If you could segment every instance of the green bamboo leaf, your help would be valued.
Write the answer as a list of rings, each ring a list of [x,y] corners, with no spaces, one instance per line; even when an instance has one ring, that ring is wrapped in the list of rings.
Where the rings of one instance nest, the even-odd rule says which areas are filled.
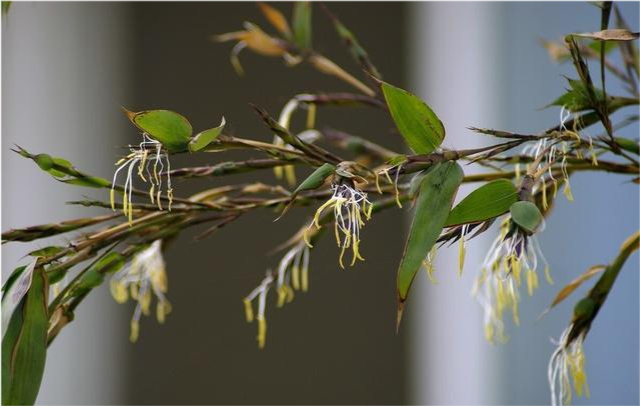
[[[299,1],[294,4],[292,22],[295,41],[298,47],[302,49],[302,50],[311,48],[312,28],[312,6],[310,2],[306,1]]]
[[[10,9],[12,2],[13,1],[2,1],[1,4],[1,12],[2,16],[3,16],[7,15]]]
[[[170,152],[182,152],[187,150],[191,140],[192,130],[192,126],[186,118],[175,112],[168,110],[151,110],[139,112],[132,112],[124,109],[125,113],[131,122],[141,130],[147,133],[152,138],[160,142]]]
[[[117,252],[109,252],[104,255],[90,267],[87,271],[83,273],[79,281],[70,294],[71,297],[82,296],[92,289],[101,285],[104,281],[105,275],[116,272],[124,266],[126,262],[126,258],[121,254]]]
[[[276,221],[285,215],[293,204],[299,192],[303,191],[316,189],[323,185],[327,178],[336,172],[336,166],[326,163],[319,167],[310,175],[295,189],[280,215],[275,221]]]
[[[2,341],[2,405],[31,405],[35,403],[41,382],[46,359],[48,320],[47,300],[48,284],[46,273],[41,266],[34,270],[30,288],[26,295],[20,302],[10,321],[7,331]]]
[[[411,180],[408,194],[410,199],[413,200],[416,196],[421,188],[422,182],[424,178],[433,168],[433,166],[415,175]]]
[[[335,166],[328,163],[326,163],[319,167],[312,173],[297,187],[293,193],[296,194],[302,191],[309,190],[313,190],[319,188],[329,176],[335,172],[336,168]]]
[[[65,247],[59,246],[48,246],[43,248],[29,252],[28,256],[29,255],[35,257],[48,257],[56,254],[60,252],[65,249]]]
[[[33,272],[37,262],[37,258],[32,260],[30,264],[24,267],[17,268],[8,279],[3,288],[4,293],[2,297],[2,307],[1,311],[2,315],[2,334],[5,334],[12,316],[20,303],[29,290],[32,283]]]
[[[398,271],[397,286],[399,303],[398,318],[399,324],[404,302],[407,298],[410,287],[425,258],[436,242],[444,226],[452,205],[456,192],[464,177],[463,171],[457,163],[450,161],[436,166],[422,179],[418,196],[414,215],[409,235]]]
[[[567,79],[571,88],[566,91],[566,93],[559,97],[547,106],[545,107],[556,106],[562,106],[573,112],[578,112],[594,108],[589,92],[589,89],[585,83],[579,80]],[[605,96],[601,89],[593,87],[594,94],[599,103],[603,101]]]
[[[382,89],[388,106],[393,119],[399,131],[411,149],[418,154],[429,154],[439,147],[445,136],[445,129],[441,121],[428,105],[423,102],[420,98],[404,90],[383,82]]]
[[[543,219],[543,216],[537,206],[533,203],[526,201],[519,201],[511,205],[510,210],[511,216],[513,221],[525,230],[531,233],[535,232],[536,229]]]
[[[201,132],[194,136],[189,143],[189,152],[196,152],[203,149],[216,139],[222,132],[226,123],[226,122],[223,116],[220,125],[214,128],[209,129]]]
[[[631,152],[637,155],[640,155],[640,145],[637,140],[632,140],[627,138],[619,137],[615,137],[615,140],[618,145],[623,149],[627,151]]]
[[[367,52],[361,45],[353,33],[334,15],[325,7],[325,11],[331,19],[338,34],[346,45],[355,60],[362,66],[364,70],[368,72],[373,76],[377,78],[381,78],[381,75],[371,61]]]
[[[69,179],[65,179],[61,180],[62,182],[73,185],[85,187],[104,188],[111,187],[111,182],[103,178],[92,176],[87,176],[85,177],[81,177]]]
[[[484,221],[501,215],[507,212],[513,203],[517,202],[517,189],[511,181],[504,179],[500,179],[488,183],[482,186],[471,193],[457,205],[453,209],[450,213],[447,219],[446,226],[451,226],[469,223],[474,223]]]
[[[12,350],[18,342],[20,335],[24,319],[24,301],[21,301],[15,311],[8,324],[7,328],[3,328],[2,349],[2,357],[1,361],[2,367],[1,379],[2,385],[2,405],[8,405],[9,389],[12,379],[10,367],[11,365],[11,356]]]
[[[30,153],[23,148],[19,147],[14,151],[26,158],[32,159],[40,168],[48,173],[57,180],[61,182],[76,185],[87,187],[102,188],[106,188],[111,186],[111,182],[103,178],[88,175],[77,170],[68,160],[58,157],[52,157],[47,154],[39,154],[35,155]]]

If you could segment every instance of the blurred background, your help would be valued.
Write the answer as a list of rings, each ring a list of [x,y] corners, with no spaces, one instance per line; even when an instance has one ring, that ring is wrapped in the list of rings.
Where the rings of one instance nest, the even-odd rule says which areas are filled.
[[[274,225],[272,212],[257,213],[196,244],[187,232],[166,251],[173,311],[163,327],[151,319],[143,320],[139,343],[129,344],[128,331],[133,304],[117,305],[104,287],[80,307],[75,320],[50,348],[39,404],[547,404],[549,399],[546,370],[553,343],[570,320],[571,303],[564,304],[539,321],[538,317],[559,289],[592,265],[609,261],[625,238],[638,227],[638,192],[621,178],[604,174],[579,174],[571,178],[575,203],[560,198],[540,239],[557,285],[543,287],[531,298],[523,296],[520,327],[509,326],[510,341],[497,347],[483,341],[481,309],[468,294],[492,235],[470,242],[464,276],[457,278],[457,252],[438,254],[436,286],[419,277],[400,334],[395,334],[395,276],[409,219],[399,211],[385,212],[368,225],[362,248],[367,260],[350,273],[338,270],[334,244],[325,238],[312,253],[311,290],[281,310],[270,305],[267,348],[260,352],[255,343],[256,326],[245,323],[241,299],[260,282],[266,268],[276,266],[280,256],[267,253],[299,228],[307,211],[297,209]],[[254,3],[194,3],[15,2],[2,22],[2,230],[95,214],[93,210],[63,204],[86,196],[104,198],[104,194],[60,184],[9,150],[13,145],[66,158],[85,171],[109,178],[122,146],[137,139],[137,134],[120,111],[120,105],[133,110],[164,108],[184,113],[196,129],[210,128],[224,115],[232,134],[266,141],[272,138],[248,105],[250,101],[276,114],[291,96],[301,92],[350,90],[339,82],[305,67],[287,69],[280,61],[245,52],[241,57],[247,75],[238,78],[229,62],[230,44],[212,44],[209,35],[239,30],[246,19],[268,28]],[[378,2],[374,3],[330,3],[330,7],[357,36],[387,80],[421,95],[447,125],[447,147],[478,146],[490,141],[465,129],[472,125],[535,133],[558,122],[558,109],[540,109],[560,95],[573,68],[552,63],[538,40],[558,40],[566,33],[598,30],[600,11],[588,3],[428,3]],[[638,256],[626,266],[585,342],[591,399],[575,399],[575,404],[638,404],[639,350]],[[367,137],[395,150],[403,148],[390,120],[365,110],[324,109],[319,110],[319,123]],[[358,72],[327,19],[317,9],[314,15],[314,47],[353,72]],[[49,245],[45,242],[2,246],[2,274],[5,278],[29,250]],[[175,184],[178,195],[187,195],[205,186],[254,179],[273,183],[272,172],[256,175]],[[203,154],[172,163],[193,166],[227,160],[234,155]],[[639,3],[619,4],[633,30],[638,31]],[[637,137],[638,125],[626,128],[626,137]],[[607,83],[611,93],[622,93],[613,81]],[[290,15],[290,2],[275,5]]]

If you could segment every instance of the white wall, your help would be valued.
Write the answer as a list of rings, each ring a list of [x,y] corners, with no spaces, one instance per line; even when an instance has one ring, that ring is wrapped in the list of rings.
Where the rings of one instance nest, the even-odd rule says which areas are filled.
[[[16,143],[32,152],[46,152],[66,158],[82,169],[108,178],[112,172],[114,159],[120,152],[112,146],[124,144],[122,135],[128,127],[118,108],[130,99],[130,60],[128,53],[131,30],[128,5],[121,3],[98,3],[14,2],[2,26],[2,230],[38,224],[97,213],[91,210],[67,206],[63,202],[80,199],[85,195],[105,197],[105,192],[94,192],[58,183],[31,163],[8,150]],[[102,289],[90,297],[76,315],[76,322],[59,336],[51,346],[38,404],[106,404],[123,402],[119,389],[127,374],[124,359],[128,346],[128,322],[109,295],[107,289]],[[41,241],[31,244],[6,244],[2,246],[2,274],[5,278],[17,264],[25,263],[24,255],[32,249],[45,246]]]
[[[499,45],[500,7],[497,3],[453,3],[435,2],[431,3],[414,3],[410,14],[413,31],[410,48],[412,89],[428,103],[445,124],[446,134],[444,145],[449,148],[469,148],[487,145],[488,138],[473,134],[465,127],[493,123],[501,118],[500,66],[495,63],[500,51]],[[486,367],[495,363],[499,353],[485,343],[482,331],[482,312],[469,293],[473,282],[479,270],[476,265],[481,262],[490,243],[486,235],[467,243],[466,265],[461,279],[458,275],[458,245],[439,250],[436,265],[437,285],[432,285],[423,272],[419,276],[408,307],[412,332],[411,343],[407,352],[411,378],[410,401],[420,404],[491,404],[499,401],[494,371]],[[464,185],[458,194],[458,200],[462,198],[478,185]],[[476,168],[464,167],[466,173],[474,173]]]

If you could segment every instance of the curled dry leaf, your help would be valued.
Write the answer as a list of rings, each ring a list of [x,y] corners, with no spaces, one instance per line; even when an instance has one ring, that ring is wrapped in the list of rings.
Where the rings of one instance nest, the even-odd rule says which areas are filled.
[[[636,32],[632,32],[626,29],[610,29],[596,32],[586,33],[572,34],[575,36],[583,38],[588,38],[601,41],[630,41],[638,39],[640,35],[640,33]]]
[[[585,272],[573,280],[562,289],[556,296],[551,304],[549,308],[550,309],[554,307],[565,299],[579,287],[583,283],[604,270],[606,267],[606,265],[599,264],[601,265],[595,265],[591,267]]]

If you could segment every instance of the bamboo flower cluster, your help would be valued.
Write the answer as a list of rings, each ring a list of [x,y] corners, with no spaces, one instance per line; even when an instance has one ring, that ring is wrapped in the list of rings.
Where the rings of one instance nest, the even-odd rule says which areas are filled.
[[[40,382],[47,347],[74,318],[75,309],[107,279],[116,302],[134,301],[130,340],[138,340],[141,315],[149,315],[154,301],[157,321],[163,324],[172,307],[168,299],[168,275],[172,267],[163,260],[167,242],[191,227],[208,226],[196,239],[200,240],[255,212],[266,211],[279,219],[291,208],[307,212],[309,220],[283,245],[281,259],[265,272],[259,269],[258,284],[243,300],[247,322],[257,321],[257,347],[266,348],[270,290],[274,289],[276,309],[292,302],[299,293],[307,292],[311,283],[312,249],[322,242],[324,231],[332,231],[337,245],[335,268],[365,267],[362,245],[370,238],[365,227],[379,211],[395,209],[413,213],[412,222],[397,272],[398,326],[417,273],[423,268],[435,284],[434,261],[441,245],[459,241],[459,274],[463,270],[467,245],[477,236],[489,231],[498,233],[479,268],[472,292],[484,311],[484,337],[490,342],[507,342],[506,313],[518,324],[522,290],[530,296],[539,288],[542,274],[551,285],[550,267],[538,241],[545,224],[552,221],[552,210],[559,188],[572,201],[570,178],[575,172],[606,172],[630,179],[624,187],[637,187],[640,177],[638,140],[622,137],[628,125],[638,121],[637,116],[615,124],[610,116],[620,109],[639,106],[637,33],[631,33],[619,12],[608,2],[601,5],[604,24],[600,32],[569,34],[563,43],[546,43],[552,57],[573,62],[578,79],[569,79],[570,88],[551,105],[560,110],[560,122],[548,129],[526,134],[471,126],[470,131],[491,137],[495,142],[483,148],[454,150],[446,148],[445,127],[432,109],[418,97],[386,82],[352,32],[324,6],[323,10],[361,69],[362,81],[312,47],[311,3],[295,3],[292,23],[276,8],[262,3],[259,8],[277,33],[269,33],[253,23],[245,23],[244,30],[214,36],[217,42],[235,41],[230,60],[238,73],[243,73],[238,56],[243,49],[284,60],[289,68],[304,64],[349,86],[338,93],[305,93],[289,98],[276,120],[261,107],[253,106],[265,127],[266,139],[239,138],[224,129],[225,123],[194,135],[188,119],[167,109],[125,113],[142,137],[116,165],[111,181],[76,169],[68,160],[16,147],[15,151],[60,182],[108,191],[110,199],[70,202],[77,205],[110,209],[115,213],[5,231],[2,242],[27,242],[74,232],[68,240],[32,252],[29,266],[18,267],[3,286],[3,344],[11,358],[9,397],[25,382]],[[548,375],[553,405],[571,402],[572,394],[588,395],[584,342],[624,263],[638,248],[638,233],[625,242],[613,263],[587,271],[559,292],[551,307],[565,300],[581,284],[602,271],[594,287],[577,303],[569,326],[562,334],[550,359]],[[389,118],[410,151],[402,153],[339,129],[318,129],[318,111],[325,106],[346,109],[356,106]],[[268,169],[276,174],[272,182],[225,183],[187,196],[172,188],[172,180],[220,177]],[[608,72],[624,84],[628,94],[621,96],[608,95],[604,80],[596,87],[585,59],[599,61],[601,78]],[[210,152],[211,166],[171,168],[170,157],[176,154]],[[34,384],[28,397],[17,391],[12,403],[34,403],[39,386]],[[605,53],[604,44],[614,43],[622,57],[619,67]],[[462,183],[480,184],[465,198],[456,197]],[[227,150],[261,156],[224,161]],[[305,126],[296,127],[293,115],[306,112]],[[473,165],[481,170],[465,176],[463,163]],[[557,279],[562,281],[570,270],[554,270]],[[610,13],[615,14],[617,28],[608,29]],[[605,132],[593,137],[598,125]],[[49,298],[48,285],[57,286]],[[5,306],[5,297],[12,299],[11,306]],[[147,190],[135,186],[137,178]],[[296,175],[307,174],[301,182]]]

